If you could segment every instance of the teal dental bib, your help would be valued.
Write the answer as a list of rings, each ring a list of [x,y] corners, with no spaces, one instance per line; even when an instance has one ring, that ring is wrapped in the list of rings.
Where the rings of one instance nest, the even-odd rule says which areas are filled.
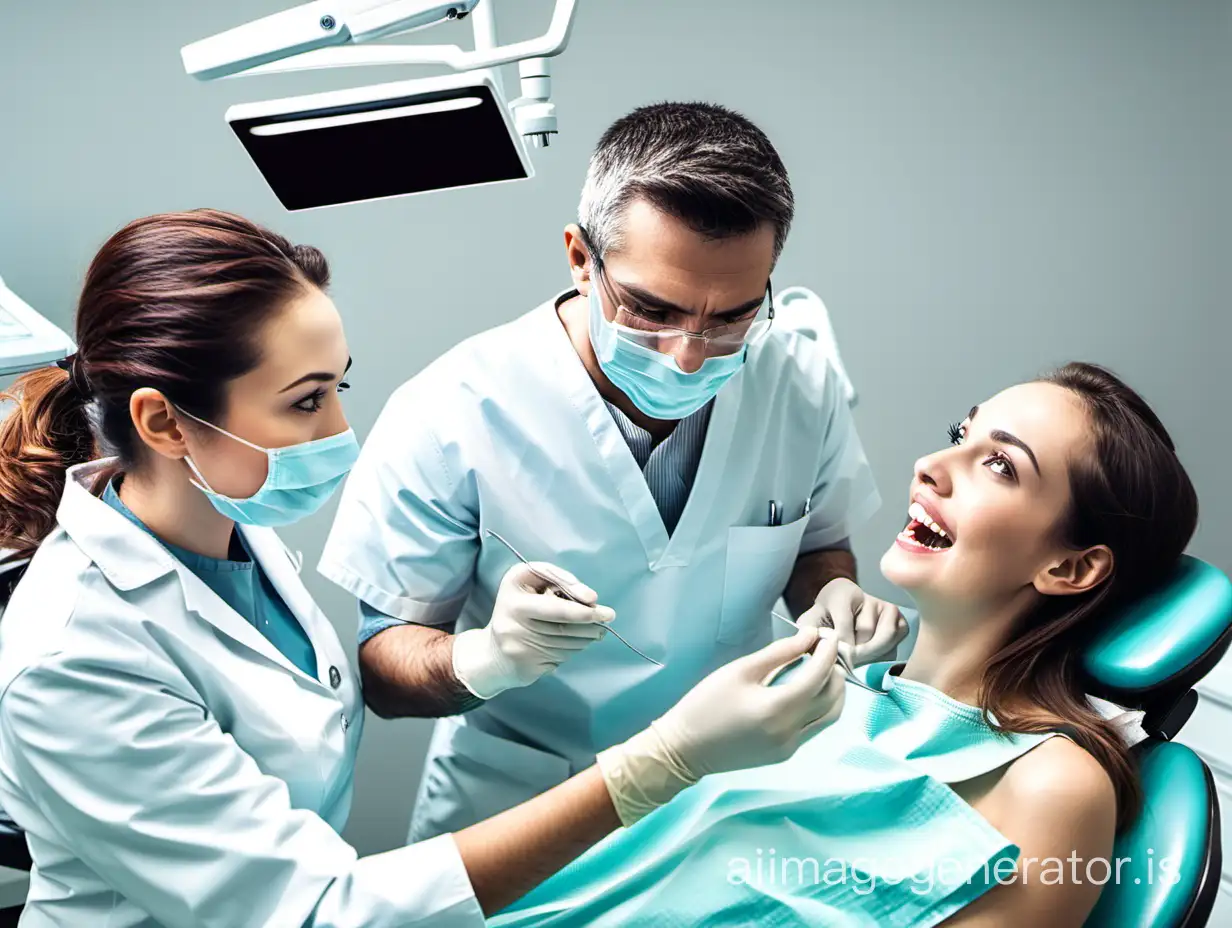
[[[952,700],[932,688],[888,674],[892,664],[882,663],[857,671],[881,696],[848,684],[841,719],[803,746],[791,759],[776,765],[708,777],[632,827],[613,834],[488,923],[494,926],[550,926],[556,928],[652,925],[661,928],[709,925],[888,927],[936,925],[1010,875],[1020,851],[947,786],[999,768],[1054,735],[999,734],[986,723],[978,709]]]

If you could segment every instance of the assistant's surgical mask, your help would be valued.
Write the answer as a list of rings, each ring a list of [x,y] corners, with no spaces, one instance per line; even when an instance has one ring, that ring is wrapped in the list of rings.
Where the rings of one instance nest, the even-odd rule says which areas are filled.
[[[734,353],[706,358],[696,372],[688,373],[681,370],[672,356],[650,347],[624,334],[623,327],[605,319],[596,272],[592,273],[589,297],[589,332],[592,345],[601,368],[610,381],[630,399],[638,409],[651,418],[663,420],[676,420],[686,418],[709,402],[721,388],[744,364],[748,349],[742,348]]]
[[[359,454],[359,445],[352,428],[326,438],[273,449],[263,448],[180,409],[191,419],[238,442],[265,454],[267,458],[267,474],[260,488],[247,499],[234,499],[212,490],[190,455],[184,458],[195,478],[192,483],[203,492],[218,512],[238,523],[254,526],[275,527],[291,524],[316,512],[329,498],[353,466]]]

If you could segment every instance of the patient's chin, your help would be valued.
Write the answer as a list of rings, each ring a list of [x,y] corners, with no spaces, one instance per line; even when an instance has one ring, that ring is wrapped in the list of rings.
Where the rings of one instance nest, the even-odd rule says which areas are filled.
[[[899,549],[896,544],[892,544],[882,557],[879,565],[881,572],[886,579],[905,590],[911,590],[927,583],[928,570],[924,569],[927,565],[915,563],[911,557]]]

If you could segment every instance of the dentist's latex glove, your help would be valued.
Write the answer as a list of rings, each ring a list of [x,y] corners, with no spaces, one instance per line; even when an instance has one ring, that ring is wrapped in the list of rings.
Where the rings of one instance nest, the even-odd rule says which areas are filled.
[[[452,661],[455,676],[474,695],[487,700],[508,689],[529,685],[579,651],[602,638],[615,614],[611,608],[597,604],[597,594],[567,571],[539,561],[531,565],[516,564],[506,572],[499,587],[491,619],[485,627],[465,631],[453,636]],[[550,584],[534,572],[554,578],[559,586],[583,602],[577,603],[560,596]]]
[[[843,673],[835,664],[838,642],[834,633],[803,629],[794,636],[776,641],[759,651],[736,660],[711,673],[646,730],[599,754],[596,760],[620,818],[627,827],[707,774],[777,763],[790,757],[804,741],[834,721],[841,711],[845,687]],[[817,647],[791,676],[768,687],[761,682],[772,672],[806,653]]]
[[[833,628],[842,642],[852,647],[847,655],[853,667],[871,663],[890,656],[899,643],[907,636],[909,629],[897,606],[864,593],[858,585],[846,578],[839,578],[829,582],[818,594],[812,607],[797,618],[799,627]]]

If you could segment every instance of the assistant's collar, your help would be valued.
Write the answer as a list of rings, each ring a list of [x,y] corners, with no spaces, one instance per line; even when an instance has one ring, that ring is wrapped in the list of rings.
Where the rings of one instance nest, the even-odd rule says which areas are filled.
[[[57,512],[57,522],[73,541],[97,566],[111,584],[120,590],[129,591],[148,584],[176,568],[174,559],[151,535],[131,523],[125,516],[91,493],[91,489],[101,474],[116,469],[118,458],[104,458],[69,468],[65,488]]]

